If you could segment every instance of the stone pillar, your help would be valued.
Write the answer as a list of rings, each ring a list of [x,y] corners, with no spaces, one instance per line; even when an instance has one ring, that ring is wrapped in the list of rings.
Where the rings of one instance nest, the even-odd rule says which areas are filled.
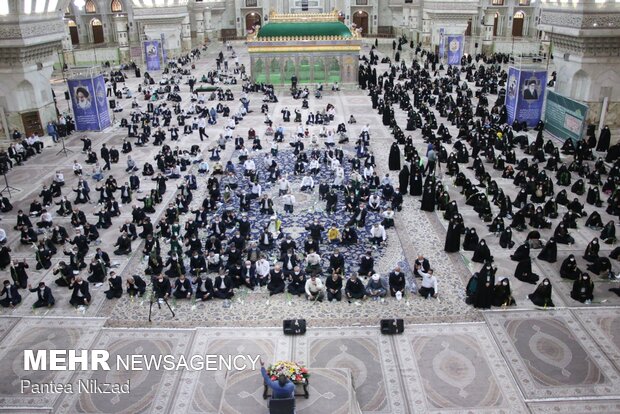
[[[554,68],[557,74],[555,91],[560,94],[587,104],[589,108],[587,118],[587,123],[597,125],[601,123],[606,124],[612,129],[612,137],[616,142],[620,125],[620,74],[618,70],[620,59],[618,52],[620,48],[620,3],[610,1],[584,0],[579,3],[579,8],[575,9],[572,4],[554,3],[543,3],[538,28],[549,36],[554,57]]]
[[[195,12],[196,30],[196,39],[197,43],[202,44],[204,43],[205,39],[204,15],[202,10],[200,10]]]
[[[189,15],[186,15],[183,20],[181,27],[181,40],[182,52],[186,52],[192,49],[191,39],[191,28],[190,19]]]
[[[426,12],[423,12],[422,21],[422,39],[421,39],[423,46],[427,47],[431,45],[432,39],[431,24],[431,20]]]
[[[486,10],[484,15],[483,22],[483,33],[482,48],[482,52],[486,54],[491,54],[493,51],[493,39],[494,15],[495,14],[491,11]]]
[[[122,15],[117,15],[119,16],[114,16],[113,20],[117,37],[116,35],[119,48],[121,62],[127,62],[130,60],[130,56],[128,30],[128,20],[126,16]]]
[[[67,28],[62,19],[62,12],[55,11],[29,14],[25,19],[22,2],[9,2],[8,14],[3,16],[0,39],[0,106],[6,118],[6,127],[3,118],[0,127],[11,130],[16,129],[26,134],[37,133],[44,136],[47,123],[58,119],[50,84],[54,63],[60,59],[58,53],[67,37]],[[6,137],[0,132],[0,146]],[[62,95],[56,99],[63,99]],[[26,39],[24,34],[29,34]]]
[[[217,39],[217,35],[215,34],[214,29],[212,23],[212,13],[210,9],[206,8],[203,12],[203,17],[204,35],[205,41],[212,41]]]

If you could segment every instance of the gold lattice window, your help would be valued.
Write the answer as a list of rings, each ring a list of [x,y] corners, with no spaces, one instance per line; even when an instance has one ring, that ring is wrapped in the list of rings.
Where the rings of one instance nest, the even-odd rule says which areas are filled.
[[[94,1],[92,0],[87,0],[85,4],[85,9],[86,13],[96,13],[96,6]]]
[[[123,6],[121,1],[119,0],[112,0],[111,5],[111,10],[112,12],[119,13],[123,12]]]

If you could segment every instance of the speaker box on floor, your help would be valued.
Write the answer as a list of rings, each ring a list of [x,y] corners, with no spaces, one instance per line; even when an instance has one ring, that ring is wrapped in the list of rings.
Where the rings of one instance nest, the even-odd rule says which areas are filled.
[[[110,109],[115,109],[116,107],[116,102],[115,100],[111,100],[110,99],[109,104]]]
[[[300,335],[305,334],[306,330],[306,319],[290,319],[288,320],[283,320],[283,330],[285,335]]]
[[[404,323],[403,319],[382,319],[380,329],[381,327],[381,333],[390,335],[403,333],[404,329]]]

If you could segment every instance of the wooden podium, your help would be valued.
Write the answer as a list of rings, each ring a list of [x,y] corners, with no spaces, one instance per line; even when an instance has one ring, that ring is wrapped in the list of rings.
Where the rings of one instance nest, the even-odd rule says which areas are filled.
[[[294,396],[297,397],[302,397],[302,396],[307,399],[309,398],[309,390],[308,392],[309,379],[306,379],[306,382],[302,383],[296,383],[295,386],[295,391]],[[270,389],[266,382],[264,380],[264,387],[263,398],[266,399],[270,397],[271,396]]]

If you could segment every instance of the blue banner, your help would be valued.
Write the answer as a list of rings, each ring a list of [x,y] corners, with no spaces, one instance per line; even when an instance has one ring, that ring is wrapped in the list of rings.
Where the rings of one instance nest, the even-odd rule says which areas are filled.
[[[529,127],[534,127],[541,118],[544,101],[545,90],[546,86],[547,74],[546,70],[522,70],[512,67],[509,70],[506,102],[508,113],[508,120],[511,124],[516,120],[519,122],[526,122]],[[508,102],[515,102],[511,108]]]
[[[76,128],[77,131],[99,130],[99,121],[97,113],[97,106],[95,93],[92,78],[87,78],[83,79],[72,79],[67,81],[70,93]]]
[[[448,55],[448,65],[460,65],[461,59],[463,55],[464,47],[464,35],[447,35]]]
[[[510,67],[508,73],[507,89],[506,93],[505,104],[507,112],[508,123],[512,124],[515,118],[516,111],[518,98],[519,97],[520,71],[514,67]]]
[[[108,106],[108,102],[106,93],[106,89],[105,80],[102,74],[93,78],[93,83],[95,92],[97,112],[99,121],[99,130],[102,130],[112,125],[109,114]]]
[[[156,40],[149,41],[144,42],[145,55],[145,59],[147,71],[159,70],[161,69],[160,62],[159,50],[160,42]]]
[[[440,40],[439,47],[439,58],[442,59],[445,57],[445,32],[444,28],[440,28],[439,31]]]

